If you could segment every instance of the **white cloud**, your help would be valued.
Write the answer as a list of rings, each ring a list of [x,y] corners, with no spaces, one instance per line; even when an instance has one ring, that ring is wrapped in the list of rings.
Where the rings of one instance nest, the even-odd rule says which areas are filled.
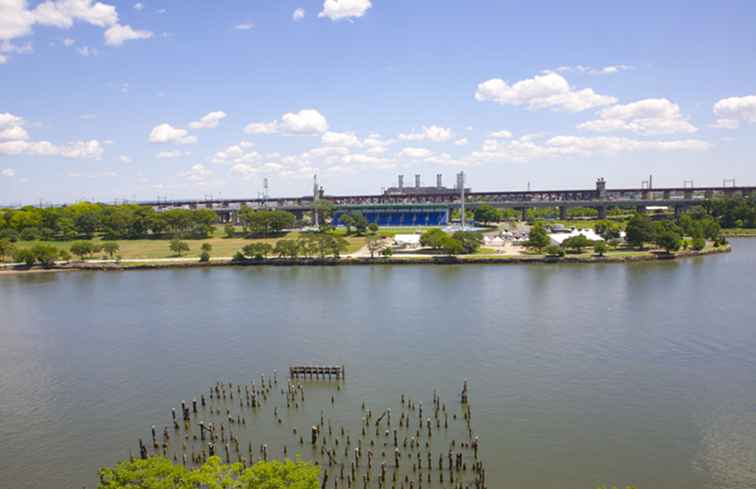
[[[106,27],[116,24],[118,20],[118,15],[115,6],[89,0],[48,0],[38,5],[33,12],[36,23],[68,29],[73,25],[74,21],[79,20],[100,27]]]
[[[221,120],[226,117],[226,113],[221,111],[214,111],[216,112],[211,112],[202,117],[199,121],[191,122],[189,125],[190,128],[195,129],[201,129],[214,128],[218,126]]]
[[[239,163],[234,165],[231,169],[231,174],[240,177],[244,179],[249,179],[258,172],[258,169],[248,164],[243,163]]]
[[[356,146],[360,146],[361,144],[359,140],[355,134],[351,132],[347,132],[341,133],[328,131],[321,136],[321,143],[326,146],[343,146],[347,147]]]
[[[8,58],[5,56],[1,54],[0,55],[0,64],[4,64],[7,63]]]
[[[264,122],[250,123],[244,128],[244,132],[251,134],[275,134],[278,130],[278,121],[272,121],[270,122]]]
[[[460,146],[469,144],[468,143],[468,139],[466,138],[461,138],[454,141],[454,144]]]
[[[281,121],[281,127],[283,131],[292,134],[322,134],[328,130],[328,123],[324,116],[314,109],[305,109],[295,113],[287,113],[282,116]]]
[[[196,143],[197,141],[196,136],[189,136],[187,130],[173,127],[170,124],[164,123],[153,128],[149,136],[149,141],[152,143],[167,143],[190,144]]]
[[[539,143],[538,138],[520,138],[506,141],[489,139],[485,141],[481,150],[472,154],[471,159],[478,162],[487,161],[510,161],[521,162],[538,159],[572,156],[588,157],[598,154],[616,154],[649,151],[700,151],[707,150],[710,146],[704,141],[695,139],[673,140],[641,140],[618,137],[595,137],[555,136]]]
[[[22,125],[23,123],[23,118],[9,113],[0,113],[0,127],[5,127],[9,126]]]
[[[11,155],[61,156],[66,158],[83,159],[100,159],[104,150],[100,142],[96,140],[84,141],[77,141],[61,146],[45,141],[28,141],[17,140],[0,143],[0,154]]]
[[[305,16],[305,10],[302,8],[298,8],[293,11],[292,16],[292,20],[296,22],[302,20]]]
[[[132,158],[126,155],[120,155],[119,158],[120,161],[127,164],[132,162]]]
[[[29,139],[29,135],[25,129],[19,125],[3,128],[0,125],[0,140],[25,140]]]
[[[358,17],[363,16],[372,5],[370,0],[324,0],[323,9],[318,15],[318,17],[326,17],[334,21]]]
[[[408,147],[401,150],[399,154],[400,157],[406,157],[414,159],[418,159],[427,158],[431,156],[432,152],[425,148]]]
[[[172,150],[168,151],[161,151],[155,156],[159,159],[173,159],[191,155],[191,153],[178,150]]]
[[[202,182],[206,181],[209,177],[213,175],[213,172],[207,168],[202,164],[194,164],[188,171],[180,173],[179,176],[183,177],[191,181],[196,182]]]
[[[9,40],[30,34],[35,21],[34,14],[27,9],[26,0],[2,0],[0,3],[0,40]]]
[[[106,30],[104,34],[106,44],[112,46],[121,46],[126,41],[133,40],[148,39],[152,37],[153,33],[149,31],[139,30],[135,30],[128,25],[115,24]]]
[[[652,135],[683,133],[693,133],[699,130],[682,117],[679,106],[666,99],[645,99],[624,105],[616,105],[603,110],[599,114],[599,119],[580,124],[578,128],[598,132],[629,131],[637,134]]]
[[[527,105],[530,110],[547,109],[575,112],[586,110],[591,108],[609,105],[616,103],[617,99],[613,97],[598,94],[591,89],[574,90],[561,75],[554,73],[547,73],[528,79],[519,81],[511,85],[501,79],[491,79],[479,84],[474,97],[479,101],[492,101],[504,105]]]
[[[133,8],[138,11],[142,11],[144,8],[144,4],[140,2],[138,2],[134,4]]]
[[[592,75],[610,75],[620,73],[620,72],[634,69],[633,66],[619,64],[617,65],[610,65],[599,68],[581,65],[573,66],[561,66],[555,70],[559,72],[575,72],[584,73]]]
[[[500,131],[496,131],[489,133],[488,137],[490,138],[499,139],[508,139],[512,137],[512,133],[510,131],[506,130],[498,130]]]
[[[87,46],[83,46],[79,48],[78,47],[77,52],[81,55],[85,57],[94,56],[98,55],[98,50],[94,48],[91,48]]]
[[[250,22],[246,23],[241,23],[234,26],[234,29],[239,30],[251,30],[255,28],[255,24]]]
[[[751,96],[735,97],[731,97],[720,100],[713,106],[713,112],[718,118],[712,127],[731,129],[738,128],[741,122],[756,123],[756,94]]]
[[[13,177],[16,175],[15,170],[10,168],[7,168],[0,171],[0,176],[7,177]]]
[[[404,133],[399,135],[399,139],[404,140],[412,141],[427,140],[435,142],[442,142],[447,141],[452,137],[452,133],[451,129],[433,125],[429,127],[424,126],[420,132]]]
[[[65,47],[69,47],[75,44],[76,41],[74,39],[68,38],[64,38],[63,41],[63,43]]]

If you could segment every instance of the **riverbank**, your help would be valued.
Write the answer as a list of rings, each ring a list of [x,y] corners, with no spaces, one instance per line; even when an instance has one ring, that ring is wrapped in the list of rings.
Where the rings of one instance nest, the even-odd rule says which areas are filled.
[[[124,271],[143,270],[243,266],[354,266],[387,265],[442,265],[487,264],[564,264],[631,263],[675,260],[731,252],[730,245],[717,247],[710,246],[701,251],[684,250],[671,255],[655,250],[609,253],[602,257],[591,254],[569,255],[562,257],[552,257],[541,255],[465,255],[457,256],[423,255],[380,257],[373,258],[349,256],[337,259],[300,258],[296,259],[269,258],[258,260],[235,261],[228,257],[217,257],[208,262],[201,262],[194,259],[176,259],[115,261],[75,262],[60,264],[48,268],[17,266],[0,269],[0,275],[66,271]]]

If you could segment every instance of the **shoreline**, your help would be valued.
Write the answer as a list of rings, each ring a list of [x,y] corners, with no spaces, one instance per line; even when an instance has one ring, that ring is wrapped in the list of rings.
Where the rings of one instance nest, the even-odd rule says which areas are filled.
[[[717,248],[712,248],[701,251],[684,250],[672,255],[649,251],[642,255],[620,256],[580,256],[548,257],[541,255],[480,255],[409,257],[347,257],[338,259],[328,258],[324,259],[312,258],[291,259],[269,258],[261,260],[248,260],[244,262],[235,262],[229,259],[218,259],[206,262],[181,260],[177,261],[114,263],[72,263],[45,268],[35,266],[30,268],[23,266],[0,268],[0,276],[40,273],[76,271],[108,271],[112,272],[123,271],[198,268],[264,266],[360,266],[383,265],[453,265],[486,264],[516,265],[523,264],[598,264],[609,263],[613,264],[669,261],[732,252],[731,246],[727,245]]]

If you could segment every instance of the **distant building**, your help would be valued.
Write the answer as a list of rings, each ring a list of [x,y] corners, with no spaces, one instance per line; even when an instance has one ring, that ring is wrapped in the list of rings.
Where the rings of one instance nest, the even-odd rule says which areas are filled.
[[[388,188],[384,191],[384,195],[397,195],[420,194],[428,195],[429,194],[452,194],[460,191],[458,187],[452,188],[443,186],[443,178],[441,174],[436,175],[436,186],[423,186],[421,183],[421,175],[415,174],[414,186],[405,186],[404,181],[404,175],[398,175],[397,186]],[[469,193],[470,189],[466,188],[464,192]]]

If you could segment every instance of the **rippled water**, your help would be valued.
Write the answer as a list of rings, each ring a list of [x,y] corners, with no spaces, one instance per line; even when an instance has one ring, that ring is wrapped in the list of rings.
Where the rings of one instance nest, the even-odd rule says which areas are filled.
[[[470,378],[472,405],[491,487],[579,489],[611,484],[653,488],[756,488],[756,292],[756,240],[735,240],[733,253],[670,263],[621,265],[423,266],[312,268],[229,268],[110,273],[63,273],[0,277],[0,486],[18,488],[95,488],[97,467],[123,459],[153,423],[165,423],[177,401],[195,396],[218,379],[238,382],[300,362],[345,364],[349,375],[341,410],[355,407],[362,398],[380,403],[406,392],[431,400],[433,387],[448,399],[456,394],[463,378]]]

